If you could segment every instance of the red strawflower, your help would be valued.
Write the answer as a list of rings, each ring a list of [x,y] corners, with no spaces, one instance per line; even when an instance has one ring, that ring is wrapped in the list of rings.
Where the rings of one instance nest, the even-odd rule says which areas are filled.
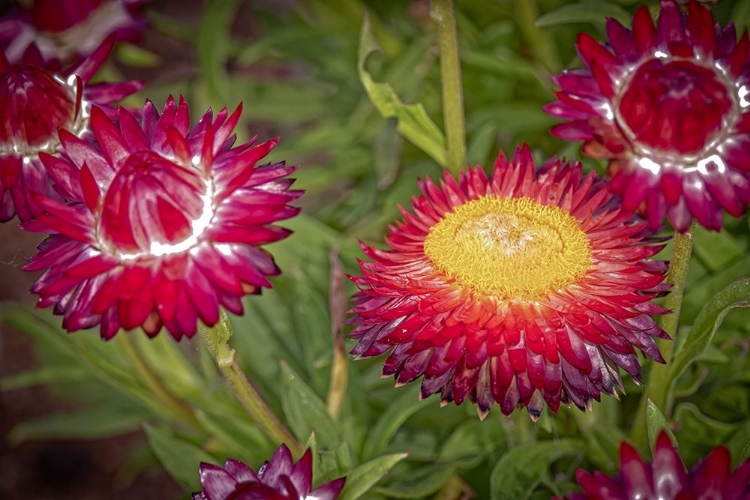
[[[608,46],[597,42],[588,34],[579,34],[577,49],[587,69],[569,69],[556,77],[558,100],[545,108],[550,115],[570,121],[554,127],[551,133],[567,141],[584,140],[583,153],[589,156],[608,160],[612,189],[622,195],[624,209],[630,211],[641,208],[653,229],[659,228],[666,216],[677,231],[687,231],[693,217],[704,227],[721,230],[723,209],[735,216],[741,216],[750,202],[750,55],[747,32],[737,41],[734,26],[719,27],[709,10],[694,0],[689,1],[687,15],[682,15],[674,0],[662,0],[658,23],[655,27],[646,6],[641,7],[634,16],[632,32],[613,19],[607,19]]]
[[[58,131],[63,128],[82,138],[89,133],[89,115],[92,104],[104,106],[119,100],[139,90],[143,83],[131,81],[112,84],[104,83],[89,85],[91,79],[104,62],[112,47],[112,42],[108,41],[81,63],[65,71],[57,72],[50,71],[38,51],[32,45],[19,63],[11,63],[0,50],[0,221],[7,221],[17,214],[21,222],[31,219],[34,208],[28,194],[30,190],[46,193],[53,197],[46,171],[37,156],[42,152],[55,154],[60,145]]]
[[[45,59],[65,62],[90,55],[109,37],[119,41],[137,42],[146,25],[145,20],[138,15],[137,9],[149,0],[33,0],[29,7],[12,13],[0,20],[0,44],[4,47],[9,60],[19,59],[31,44],[35,44],[40,50]]]
[[[382,375],[394,375],[398,386],[422,377],[421,398],[440,392],[442,401],[460,404],[467,398],[476,403],[482,419],[496,401],[505,415],[524,405],[534,419],[540,415],[545,401],[556,412],[561,402],[586,409],[602,392],[613,395],[622,387],[618,366],[639,381],[640,366],[633,346],[637,346],[650,358],[663,362],[653,337],[667,337],[649,315],[666,312],[649,301],[664,289],[665,262],[647,260],[661,249],[643,236],[646,224],[623,213],[604,184],[592,174],[583,178],[580,164],[549,162],[537,172],[529,149],[524,145],[508,162],[502,154],[496,161],[491,179],[479,167],[471,168],[456,181],[446,172],[439,188],[428,179],[419,183],[423,195],[413,201],[414,215],[402,209],[404,220],[391,227],[387,240],[389,251],[361,245],[371,262],[360,262],[362,277],[351,278],[359,287],[352,322],[358,325],[350,335],[359,341],[351,353],[360,358],[389,353]]]
[[[41,160],[71,206],[35,193],[32,198],[47,212],[35,214],[38,220],[24,226],[29,230],[55,233],[43,242],[24,270],[48,269],[31,290],[40,296],[39,307],[55,305],[55,313],[64,315],[63,325],[69,332],[101,324],[102,338],[109,339],[120,329],[142,328],[153,337],[164,325],[176,339],[195,334],[198,318],[208,327],[218,323],[220,305],[237,315],[243,312],[241,297],[271,286],[266,277],[280,273],[271,256],[259,246],[285,238],[290,232],[271,223],[294,216],[299,210],[286,205],[302,193],[288,189],[294,180],[284,178],[295,169],[278,162],[256,167],[256,163],[270,152],[277,140],[255,145],[251,142],[235,147],[233,131],[240,117],[240,108],[229,117],[225,108],[213,119],[210,109],[191,130],[187,103],[181,98],[178,107],[170,96],[161,114],[149,100],[144,104],[141,123],[126,109],[119,108],[118,124],[109,119],[100,108],[93,107],[90,122],[96,141],[93,145],[61,130],[62,158],[40,153]]]
[[[599,471],[592,474],[580,469],[577,472],[577,480],[584,493],[573,493],[568,495],[568,500],[696,500],[701,499],[724,500],[746,500],[750,495],[750,461],[746,460],[732,472],[729,452],[725,446],[716,447],[703,461],[698,463],[688,472],[666,432],[662,431],[658,437],[652,462],[646,464],[634,448],[626,443],[622,443],[620,450],[621,470],[613,479]]]
[[[286,446],[282,445],[268,462],[261,466],[256,473],[240,461],[227,459],[223,468],[210,464],[202,463],[200,467],[201,484],[204,491],[191,495],[193,500],[335,500],[344,486],[345,478],[337,479],[312,490],[312,454],[308,448],[298,463],[293,463],[292,455]]]

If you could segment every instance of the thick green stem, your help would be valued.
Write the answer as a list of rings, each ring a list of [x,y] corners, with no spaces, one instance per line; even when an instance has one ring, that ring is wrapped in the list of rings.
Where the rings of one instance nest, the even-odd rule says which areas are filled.
[[[695,223],[693,223],[687,232],[676,234],[674,242],[667,281],[672,285],[669,295],[665,298],[664,306],[672,312],[661,317],[661,326],[673,340],[669,341],[659,341],[660,350],[667,364],[652,363],[648,378],[648,383],[641,398],[633,427],[633,439],[637,445],[645,448],[647,436],[646,427],[646,417],[647,403],[649,399],[669,418],[671,414],[672,401],[671,392],[672,381],[669,375],[671,358],[674,342],[678,331],[679,319],[692,252]]]
[[[232,329],[230,321],[222,310],[220,321],[213,327],[200,327],[199,332],[203,341],[222,374],[229,384],[234,394],[261,430],[277,445],[285,444],[295,456],[299,457],[303,451],[295,438],[285,427],[263,400],[260,394],[244,374],[236,360],[234,350],[229,346],[228,341],[232,334]]]
[[[163,383],[160,378],[145,361],[142,355],[134,341],[131,337],[132,334],[125,332],[121,332],[117,337],[120,347],[120,351],[136,373],[139,378],[146,387],[155,397],[160,405],[178,420],[187,424],[199,430],[201,426],[190,407],[173,395]]]
[[[440,58],[444,123],[447,143],[446,168],[456,175],[466,168],[466,139],[464,117],[462,81],[457,35],[456,18],[453,0],[431,0],[431,17],[437,23],[440,52]]]

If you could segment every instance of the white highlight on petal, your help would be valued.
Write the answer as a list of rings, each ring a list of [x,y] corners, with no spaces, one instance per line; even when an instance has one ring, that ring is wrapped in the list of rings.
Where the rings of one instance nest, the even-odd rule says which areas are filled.
[[[659,58],[667,58],[668,56],[669,55],[660,50],[656,50],[654,53],[654,57]]]
[[[614,118],[614,114],[611,105],[607,102],[605,102],[605,103],[601,105],[601,109],[604,110],[606,119],[609,120],[613,120]]]
[[[230,245],[228,244],[217,244],[213,247],[222,254],[226,256],[231,256],[232,254],[232,250]]]
[[[653,174],[657,174],[661,171],[661,166],[649,158],[647,157],[641,157],[638,161],[638,166],[647,170]]]
[[[744,108],[750,106],[750,102],[747,98],[748,94],[750,94],[750,89],[746,85],[742,85],[738,90],[739,102],[741,107]]]
[[[714,154],[706,158],[705,158],[697,162],[696,170],[700,173],[704,175],[708,175],[708,165],[712,163],[715,164],[718,170],[718,173],[723,174],[727,171],[727,167],[722,157],[716,154]]]
[[[213,202],[213,184],[208,182],[206,193],[200,197],[203,204],[203,210],[200,216],[191,222],[192,235],[177,244],[165,244],[157,242],[152,242],[150,246],[150,254],[154,256],[161,256],[174,254],[186,251],[197,244],[199,238],[208,227],[214,215]]]

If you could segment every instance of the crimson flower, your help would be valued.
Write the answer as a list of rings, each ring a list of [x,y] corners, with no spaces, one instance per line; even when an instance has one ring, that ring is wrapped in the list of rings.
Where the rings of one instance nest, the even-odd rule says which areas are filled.
[[[716,24],[709,10],[694,0],[688,1],[687,14],[683,16],[674,0],[662,0],[658,24],[654,25],[647,7],[643,6],[635,13],[632,32],[612,18],[605,23],[610,44],[601,44],[587,34],[579,34],[577,48],[586,68],[567,70],[555,78],[558,100],[545,108],[550,115],[570,121],[553,127],[552,133],[565,140],[584,141],[583,154],[608,161],[612,189],[622,195],[624,210],[640,209],[648,219],[651,229],[659,228],[666,216],[677,231],[685,232],[693,218],[707,228],[721,230],[723,210],[736,217],[743,214],[750,200],[750,54],[747,32],[737,41],[735,29],[731,24],[723,28]]]
[[[38,47],[45,59],[66,62],[81,56],[87,56],[92,53],[109,37],[119,41],[137,41],[146,24],[144,19],[138,16],[137,8],[149,0],[33,0],[28,8],[13,13],[0,20],[0,43],[5,49],[8,59],[13,60],[20,58],[30,45],[34,44]]]
[[[200,474],[203,491],[192,495],[193,500],[335,500],[344,486],[345,478],[337,479],[312,490],[312,454],[308,448],[298,463],[293,463],[292,455],[286,446],[282,445],[274,454],[272,458],[258,469],[257,474],[240,461],[227,459],[223,468],[211,464],[201,463]]]
[[[583,178],[580,164],[549,162],[537,172],[529,148],[523,145],[508,162],[502,154],[496,161],[491,179],[479,167],[471,168],[456,180],[446,172],[438,187],[428,179],[420,182],[422,196],[413,200],[413,214],[402,209],[404,220],[390,227],[387,251],[361,244],[370,262],[360,262],[362,276],[351,278],[359,287],[351,322],[357,325],[350,335],[359,342],[351,352],[358,358],[388,354],[382,375],[394,375],[398,386],[422,377],[421,398],[440,392],[443,403],[461,403],[467,398],[476,403],[482,419],[496,402],[507,416],[517,407],[526,407],[533,418],[539,417],[545,401],[556,412],[561,402],[585,409],[604,392],[613,395],[622,387],[618,366],[639,381],[640,366],[633,345],[658,362],[664,362],[652,337],[667,337],[649,315],[666,312],[649,301],[664,289],[665,262],[648,260],[662,248],[643,236],[646,223],[623,213],[604,183],[592,174]]]
[[[732,472],[729,452],[725,446],[718,446],[702,461],[697,464],[688,472],[666,432],[662,431],[658,437],[652,463],[645,463],[634,448],[625,442],[620,449],[621,470],[613,479],[598,471],[592,474],[579,469],[577,473],[577,480],[584,493],[573,493],[568,496],[568,500],[690,500],[694,499],[739,500],[747,499],[750,494],[750,459],[744,462]]]
[[[106,106],[139,90],[143,83],[131,81],[112,84],[104,83],[90,85],[89,81],[103,64],[112,48],[112,42],[108,41],[81,63],[65,71],[55,72],[50,70],[34,45],[27,51],[20,62],[11,63],[0,50],[0,110],[0,221],[7,221],[17,214],[21,221],[29,221],[35,208],[27,192],[31,190],[55,195],[50,189],[48,176],[38,157],[40,153],[55,154],[60,145],[58,131],[63,128],[71,134],[84,138],[89,132],[89,113],[92,105]]]
[[[96,141],[93,145],[65,131],[61,131],[62,158],[40,153],[41,161],[71,206],[34,192],[33,199],[45,211],[35,214],[37,220],[23,226],[28,230],[55,233],[41,244],[38,252],[24,269],[31,271],[48,269],[31,290],[39,295],[39,307],[54,305],[54,312],[64,316],[63,325],[69,332],[99,325],[103,339],[113,338],[119,328],[130,329],[140,327],[151,337],[165,326],[175,339],[195,334],[198,319],[210,327],[219,321],[219,305],[236,314],[242,314],[242,297],[271,285],[266,277],[280,273],[271,256],[259,246],[285,238],[290,232],[271,223],[294,216],[299,210],[286,205],[302,193],[288,189],[294,180],[284,178],[295,169],[278,162],[256,167],[256,163],[273,149],[276,139],[255,146],[252,141],[235,147],[233,131],[240,117],[240,108],[229,117],[225,108],[214,119],[210,109],[194,128],[190,128],[188,104],[181,98],[178,106],[170,96],[160,115],[151,101],[145,102],[140,123],[131,112],[119,107],[117,123],[110,120],[100,108],[93,107],[90,122]]]

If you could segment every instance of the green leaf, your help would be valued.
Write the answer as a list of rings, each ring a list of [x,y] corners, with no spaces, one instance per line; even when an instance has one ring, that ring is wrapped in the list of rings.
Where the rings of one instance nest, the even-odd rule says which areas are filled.
[[[408,456],[406,453],[385,455],[369,461],[359,466],[347,475],[345,486],[340,496],[340,500],[354,500],[359,498],[388,473],[388,472],[394,465]]]
[[[273,454],[275,447],[263,433],[249,421],[224,413],[220,414],[212,412],[198,411],[195,415],[207,432],[218,440],[231,457],[247,462],[261,462]]]
[[[96,439],[118,435],[137,429],[141,425],[145,414],[118,408],[102,406],[84,409],[82,412],[70,414],[59,414],[41,418],[19,424],[11,431],[8,437],[10,441],[15,444],[30,440],[59,439]]]
[[[496,500],[526,500],[537,486],[553,462],[566,455],[574,455],[580,453],[582,449],[582,444],[579,440],[563,439],[565,440],[541,442],[513,448],[498,461],[493,470],[490,480],[491,499]]]
[[[669,426],[667,419],[659,408],[649,398],[647,401],[646,417],[647,421],[647,432],[649,444],[652,451],[654,450],[657,438],[662,430],[666,431],[673,443],[676,443],[676,439]]]
[[[365,68],[366,59],[372,54],[381,50],[372,31],[369,15],[365,15],[361,31],[358,58],[358,71],[360,80],[373,104],[384,118],[394,117],[398,119],[398,130],[403,136],[430,156],[441,166],[445,166],[445,139],[442,132],[429,116],[421,104],[406,105],[400,99],[390,85],[376,82]]]
[[[388,498],[407,499],[422,499],[427,498],[441,488],[463,463],[463,461],[453,461],[445,463],[435,463],[423,464],[412,471],[400,474],[401,480],[394,480],[390,485],[374,487],[375,492],[385,494]]]
[[[229,100],[230,90],[230,81],[226,74],[225,65],[230,47],[230,41],[229,37],[231,24],[234,20],[234,15],[236,8],[237,0],[224,0],[219,2],[208,2],[202,14],[197,34],[197,46],[198,62],[201,69],[201,74],[214,98],[223,102]]]
[[[746,421],[725,443],[728,447],[730,451],[733,463],[736,467],[738,465],[750,456],[750,421]]]
[[[283,382],[282,405],[289,424],[296,437],[301,440],[306,439],[314,430],[319,446],[325,449],[332,449],[338,447],[341,440],[340,431],[328,412],[325,404],[317,394],[290,368],[288,364],[282,361],[281,366]]]
[[[201,448],[177,438],[170,433],[144,423],[143,427],[152,450],[169,474],[188,492],[201,491],[199,471],[200,463],[218,463],[215,459]]]
[[[750,307],[750,279],[746,278],[736,281],[715,295],[700,311],[689,333],[684,337],[680,345],[675,346],[677,349],[671,362],[670,377],[671,382],[678,378],[693,361],[699,357],[710,344],[713,337],[725,317],[732,309],[740,307]]]
[[[456,426],[451,435],[445,438],[440,449],[439,458],[445,461],[460,459],[469,459],[477,464],[483,460],[486,456],[501,447],[505,448],[506,438],[503,426],[481,421],[474,418]]]
[[[738,29],[750,26],[750,0],[737,0],[732,4],[734,4],[731,12],[730,18],[735,21]]]
[[[423,402],[418,397],[418,385],[407,389],[403,395],[393,401],[382,414],[369,434],[364,446],[362,454],[364,459],[368,459],[379,456],[385,451],[390,441],[401,426],[409,417],[424,406]]]
[[[79,366],[45,366],[0,378],[0,391],[4,391],[29,387],[31,386],[56,382],[81,380],[85,378],[87,373],[86,370]]]
[[[566,4],[537,18],[535,25],[538,27],[547,27],[570,23],[587,22],[597,26],[603,25],[605,18],[610,17],[614,18],[621,22],[626,23],[630,21],[632,16],[624,9],[612,3],[597,1],[593,2]]]

